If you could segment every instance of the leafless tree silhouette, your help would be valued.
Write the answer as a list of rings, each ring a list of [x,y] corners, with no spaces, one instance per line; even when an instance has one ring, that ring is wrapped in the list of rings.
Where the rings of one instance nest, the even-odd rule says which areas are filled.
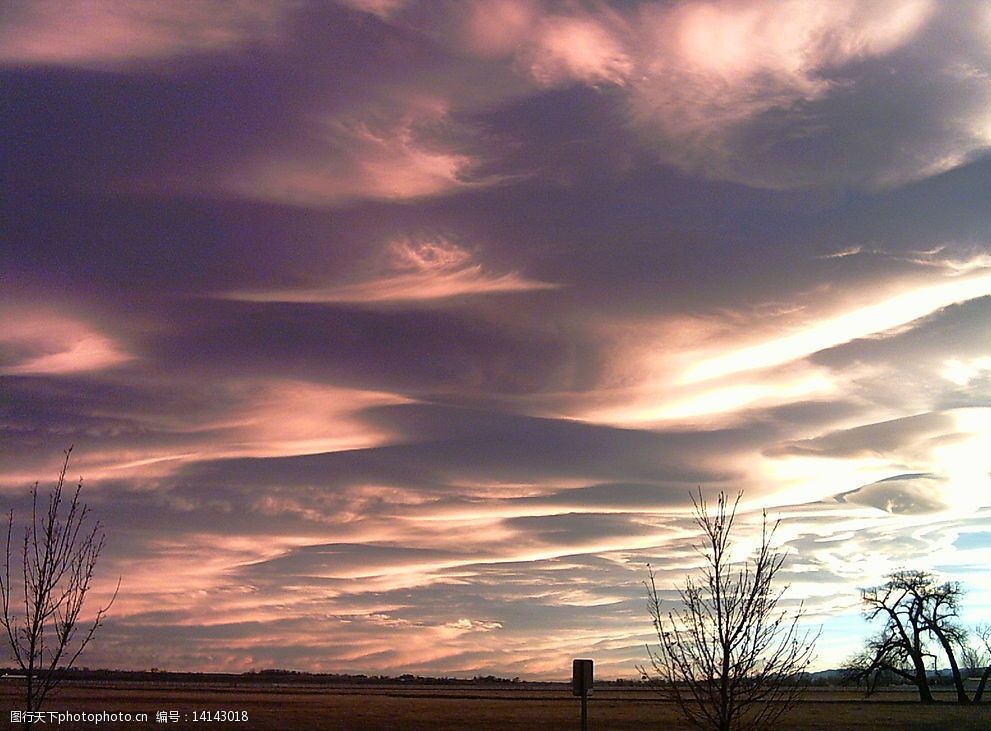
[[[786,587],[777,590],[771,586],[784,561],[784,555],[771,549],[778,522],[770,525],[764,513],[760,546],[744,565],[730,563],[731,531],[742,493],[730,507],[726,495],[721,492],[715,512],[711,514],[700,492],[693,500],[696,522],[704,536],[704,544],[696,547],[705,560],[698,579],[689,576],[678,592],[681,608],[664,614],[652,567],[645,586],[658,644],[657,649],[647,648],[651,667],[640,667],[641,674],[678,707],[689,724],[698,730],[739,731],[772,728],[795,703],[807,685],[807,672],[819,634],[799,627],[805,611],[800,607],[793,613],[778,606]]]
[[[970,703],[955,652],[966,644],[966,632],[957,620],[963,588],[956,582],[939,582],[932,573],[921,571],[902,570],[892,573],[884,584],[861,590],[861,596],[867,621],[883,619],[884,624],[880,632],[867,640],[865,650],[848,662],[848,673],[854,678],[865,682],[869,694],[873,692],[883,672],[887,672],[910,682],[917,687],[921,703],[935,703],[930,686],[929,666],[936,666],[940,651],[949,663],[958,703]]]
[[[47,507],[39,504],[38,482],[32,488],[31,521],[25,528],[20,551],[12,551],[12,535],[14,531],[14,510],[9,511],[4,569],[0,581],[1,622],[14,659],[26,677],[26,711],[36,712],[61,681],[60,669],[71,667],[91,640],[117,596],[116,590],[107,605],[98,610],[91,624],[79,626],[83,605],[90,588],[98,558],[104,546],[105,535],[99,521],[89,525],[89,509],[80,499],[81,480],[68,497],[63,491],[72,447],[65,451],[65,458],[55,486],[48,495]],[[12,553],[19,553],[21,566],[12,573]],[[30,715],[26,713],[25,727],[31,727]]]

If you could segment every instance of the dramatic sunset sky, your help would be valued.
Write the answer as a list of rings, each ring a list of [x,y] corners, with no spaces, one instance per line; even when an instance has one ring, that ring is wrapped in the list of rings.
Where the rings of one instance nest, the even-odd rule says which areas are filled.
[[[409,0],[129,2],[125,0],[8,0],[0,14],[0,497],[23,518],[30,483],[53,484],[64,448],[76,445],[71,470],[109,535],[90,605],[94,608],[123,579],[112,615],[80,663],[88,666],[238,671],[276,667],[318,671],[566,677],[573,656],[594,657],[599,677],[634,677],[651,632],[642,585],[650,561],[666,594],[697,563],[689,492],[745,491],[738,530],[740,553],[752,544],[762,508],[779,519],[789,603],[805,600],[810,626],[824,625],[817,667],[837,667],[870,631],[858,614],[858,591],[899,566],[934,570],[966,586],[966,622],[991,617],[991,13],[987,3],[926,0],[659,2]]]

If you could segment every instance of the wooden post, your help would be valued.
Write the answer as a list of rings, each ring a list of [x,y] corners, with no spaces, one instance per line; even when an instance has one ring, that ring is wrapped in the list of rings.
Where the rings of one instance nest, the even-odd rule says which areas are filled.
[[[592,691],[593,683],[593,661],[589,659],[574,659],[573,664],[572,689],[573,695],[581,697],[581,731],[587,731],[587,700]]]

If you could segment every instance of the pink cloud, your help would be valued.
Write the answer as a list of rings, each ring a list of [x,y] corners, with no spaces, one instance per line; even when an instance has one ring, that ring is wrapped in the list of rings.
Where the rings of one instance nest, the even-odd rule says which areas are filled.
[[[508,0],[471,6],[449,32],[452,45],[482,59],[506,59],[518,75],[537,88],[575,84],[623,86],[630,125],[661,160],[695,174],[766,187],[785,188],[834,181],[885,187],[937,174],[965,163],[991,144],[985,113],[991,90],[979,60],[953,61],[963,48],[965,57],[982,53],[983,42],[972,28],[981,25],[972,4],[963,5],[960,25],[947,33],[933,29],[944,21],[932,0],[842,0],[830,3],[801,0],[766,3],[750,0],[728,0],[645,4],[614,9],[597,3],[551,8],[545,3]],[[907,105],[920,111],[898,125],[904,138],[858,151],[859,138],[834,111],[833,100],[863,93],[861,80],[845,71],[859,64],[874,63],[911,46],[931,31],[939,53],[919,42],[919,52],[934,55],[928,66],[939,83],[902,91],[890,100],[862,106],[865,126]],[[801,153],[791,151],[806,137],[814,144],[837,145],[850,157],[811,166]],[[951,97],[953,109],[936,121],[924,110],[943,105],[932,96]],[[761,149],[760,139],[773,136],[791,141],[774,150]]]
[[[472,55],[482,58],[513,58],[516,71],[541,87],[575,83],[623,83],[634,68],[635,60],[630,54],[626,44],[631,29],[622,15],[598,6],[594,12],[583,12],[572,6],[570,13],[552,14],[545,5],[535,0],[495,0],[491,2],[473,2],[464,10],[447,40]]]
[[[467,155],[427,142],[426,131],[445,125],[447,104],[441,100],[413,100],[390,101],[391,109],[378,112],[373,108],[358,116],[315,116],[304,127],[303,138],[280,149],[260,151],[249,155],[223,177],[220,184],[229,191],[242,196],[305,206],[324,206],[359,198],[405,200],[434,196],[484,184],[468,180],[474,160]]]
[[[125,363],[133,358],[120,343],[86,323],[57,313],[25,312],[15,308],[5,308],[3,315],[5,326],[0,335],[0,353],[6,350],[7,354],[0,363],[0,374],[13,375],[54,375],[103,370]]]
[[[408,0],[338,0],[339,3],[345,6],[386,19],[400,11],[408,4]]]
[[[461,37],[457,39],[469,52],[481,57],[504,57],[513,55],[530,37],[541,13],[540,5],[532,0],[478,0],[469,5],[463,26],[459,31]]]
[[[928,0],[888,0],[877,4],[851,0],[823,4],[808,0],[791,0],[773,4],[745,1],[721,2],[693,2],[667,7],[650,7],[642,13],[643,35],[638,53],[639,66],[630,101],[632,119],[648,144],[654,144],[664,160],[693,172],[781,186],[780,175],[762,174],[760,160],[747,167],[753,151],[734,138],[760,115],[776,109],[786,110],[800,103],[814,102],[844,90],[847,83],[830,78],[831,71],[851,63],[884,56],[910,43],[931,19],[935,5]],[[917,159],[909,176],[931,174],[932,161],[919,165]],[[791,175],[799,179],[810,172],[798,168]],[[871,177],[883,178],[888,172],[871,171]],[[798,129],[794,134],[813,134],[808,130]]]
[[[408,399],[394,394],[331,386],[287,379],[232,379],[222,385],[223,394],[213,393],[224,402],[224,408],[216,413],[198,414],[163,414],[145,410],[136,418],[142,428],[172,435],[168,442],[159,445],[149,444],[127,448],[112,444],[108,450],[90,450],[80,455],[75,464],[90,479],[156,479],[170,474],[187,463],[208,459],[288,456],[367,448],[386,444],[391,436],[385,428],[370,426],[357,416],[360,411],[373,407],[408,403]],[[293,512],[307,513],[306,505],[293,506]],[[259,504],[262,511],[275,506]]]
[[[529,47],[522,54],[522,61],[535,80],[543,86],[576,81],[592,84],[601,83],[622,84],[634,69],[634,61],[625,50],[617,32],[611,26],[622,24],[619,17],[609,14],[597,18],[578,16],[548,16],[540,23]]]
[[[231,299],[268,302],[393,302],[443,299],[462,296],[529,291],[556,288],[555,284],[528,279],[517,273],[491,274],[476,262],[469,251],[443,238],[427,239],[402,238],[392,241],[386,248],[384,260],[370,277],[355,282],[274,290],[238,291],[223,295]]]
[[[295,8],[295,3],[269,3],[262,0],[203,0],[199,2],[139,3],[122,0],[38,0],[7,7],[0,31],[0,62],[49,65],[110,66],[139,61],[158,60],[194,53],[227,51],[253,42],[269,42],[276,39],[283,15]]]
[[[672,121],[687,114],[691,122],[700,123],[703,116],[716,126],[801,98],[817,98],[832,86],[819,73],[824,69],[862,58],[886,54],[911,40],[927,20],[933,8],[928,0],[897,0],[869,5],[855,1],[825,4],[804,0],[769,4],[750,2],[696,2],[644,12],[645,42],[642,58],[648,73],[638,87],[644,104],[657,103],[657,114],[665,113],[659,105],[675,103],[668,111]]]

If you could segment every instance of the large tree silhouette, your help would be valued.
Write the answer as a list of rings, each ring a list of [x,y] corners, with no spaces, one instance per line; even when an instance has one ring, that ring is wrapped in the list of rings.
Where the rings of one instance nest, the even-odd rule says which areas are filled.
[[[958,702],[969,703],[956,653],[966,645],[966,632],[957,620],[963,588],[956,582],[940,582],[931,572],[902,570],[890,574],[885,584],[861,590],[861,597],[867,621],[882,620],[882,626],[879,632],[868,639],[864,650],[847,664],[851,676],[866,683],[868,694],[873,691],[884,673],[893,674],[915,685],[922,703],[935,702],[930,685],[929,668],[934,669],[941,652],[949,665]]]

